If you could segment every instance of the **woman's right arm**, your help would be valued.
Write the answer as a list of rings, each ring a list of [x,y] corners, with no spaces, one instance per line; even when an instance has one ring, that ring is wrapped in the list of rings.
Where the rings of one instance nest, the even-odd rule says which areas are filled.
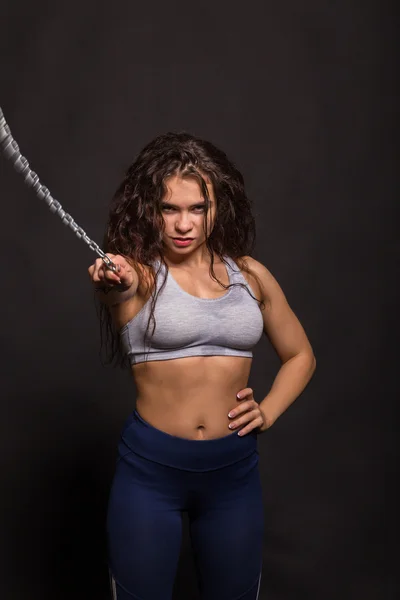
[[[117,273],[107,268],[101,258],[96,259],[95,263],[88,268],[88,272],[95,289],[98,294],[100,301],[111,307],[125,302],[131,298],[136,294],[139,282],[137,273],[130,263],[124,257],[119,255],[107,254],[112,261],[117,267]]]

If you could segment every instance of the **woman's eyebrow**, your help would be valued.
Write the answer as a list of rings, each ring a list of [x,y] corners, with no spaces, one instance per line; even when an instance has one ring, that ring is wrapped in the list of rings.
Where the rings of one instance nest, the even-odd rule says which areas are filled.
[[[162,201],[162,205],[165,206],[176,208],[180,208],[178,206],[168,201]],[[195,207],[201,205],[205,205],[205,201],[204,200],[195,203],[190,206],[190,208]],[[212,200],[209,200],[209,205],[213,204]]]

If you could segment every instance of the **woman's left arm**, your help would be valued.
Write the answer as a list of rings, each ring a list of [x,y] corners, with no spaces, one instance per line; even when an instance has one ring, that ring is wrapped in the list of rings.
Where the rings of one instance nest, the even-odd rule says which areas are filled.
[[[250,257],[245,257],[250,270],[254,271],[258,277],[258,287],[266,308],[262,311],[263,317],[264,331],[274,348],[282,363],[268,394],[258,405],[263,422],[257,429],[262,432],[269,428],[303,391],[314,374],[316,367],[316,360],[310,343],[300,322],[290,307],[280,286],[268,269],[259,262]],[[254,402],[251,387],[238,391],[245,404],[249,397]],[[250,422],[248,427],[244,427],[241,433],[246,435],[252,428]],[[234,416],[238,416],[241,412],[238,406],[234,411]]]

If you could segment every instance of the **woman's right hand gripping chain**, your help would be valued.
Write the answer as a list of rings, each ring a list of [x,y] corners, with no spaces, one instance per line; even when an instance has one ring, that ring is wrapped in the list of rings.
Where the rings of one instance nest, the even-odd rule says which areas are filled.
[[[137,275],[131,264],[121,255],[106,254],[116,266],[116,272],[108,268],[102,259],[98,258],[88,269],[89,275],[96,291],[106,294],[114,290],[121,292],[128,291],[137,280]]]

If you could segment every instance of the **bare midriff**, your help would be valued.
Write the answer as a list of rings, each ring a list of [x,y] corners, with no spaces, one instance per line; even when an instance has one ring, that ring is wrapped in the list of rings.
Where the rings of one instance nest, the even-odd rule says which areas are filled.
[[[189,439],[203,440],[219,438],[230,434],[229,423],[233,421],[228,416],[228,412],[241,402],[236,396],[237,392],[247,386],[251,368],[252,358],[228,356],[200,356],[140,363],[132,367],[134,377],[137,388],[136,408],[141,417],[154,427],[171,435]]]

